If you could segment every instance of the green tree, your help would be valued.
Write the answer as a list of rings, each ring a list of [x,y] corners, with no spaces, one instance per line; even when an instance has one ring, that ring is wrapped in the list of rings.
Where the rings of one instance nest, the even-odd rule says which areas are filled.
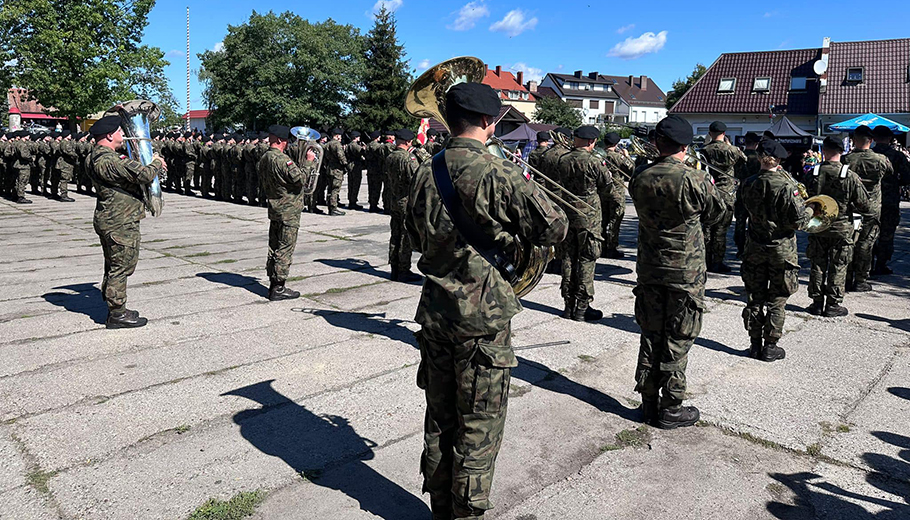
[[[580,111],[574,108],[567,102],[559,98],[553,97],[541,97],[537,99],[535,111],[533,115],[534,120],[542,123],[555,125],[568,128],[576,128],[582,125],[583,119]]]
[[[403,48],[398,42],[395,15],[383,6],[375,17],[373,27],[366,37],[365,54],[366,68],[362,85],[358,92],[354,106],[354,117],[350,118],[354,125],[367,130],[395,129],[416,126],[416,120],[405,112],[403,107],[405,95],[409,87],[411,79]]]
[[[707,70],[707,69],[702,63],[697,63],[692,72],[685,80],[681,79],[677,79],[672,85],[672,90],[667,94],[666,107],[669,109],[690,89]]]
[[[5,0],[0,11],[0,39],[10,42],[9,47],[15,57],[15,65],[5,67],[7,78],[0,72],[0,79],[27,89],[30,97],[39,100],[45,107],[55,107],[57,115],[69,118],[71,128],[75,129],[76,118],[109,108],[114,102],[139,97],[139,91],[148,94],[152,91],[162,94],[168,90],[163,68],[168,64],[159,48],[140,45],[149,12],[154,5],[154,0]],[[4,58],[3,47],[0,43],[0,59]]]
[[[214,128],[237,127],[259,130],[276,123],[321,126],[335,124],[350,107],[350,102],[363,74],[362,52],[364,40],[357,29],[349,25],[339,25],[330,19],[313,25],[292,12],[259,14],[254,11],[247,23],[237,26],[229,26],[223,49],[199,54],[202,63],[199,76],[204,85],[203,98],[212,113],[208,121]]]

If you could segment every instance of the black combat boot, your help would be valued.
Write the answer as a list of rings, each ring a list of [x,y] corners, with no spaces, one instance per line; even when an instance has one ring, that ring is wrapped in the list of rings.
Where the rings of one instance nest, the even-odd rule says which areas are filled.
[[[766,362],[771,362],[785,358],[785,350],[782,348],[777,346],[776,342],[772,342],[768,341],[764,346],[761,351],[759,359]]]
[[[761,353],[763,346],[763,340],[760,338],[751,338],[751,341],[749,353],[749,357],[754,359],[758,359]]]
[[[351,202],[353,203],[349,203],[347,207],[348,207],[349,210],[359,210],[363,209],[361,205],[360,205],[355,202]]]
[[[410,269],[403,271],[398,274],[397,281],[404,283],[411,283],[419,281],[423,278],[419,274],[414,273]]]
[[[815,299],[811,305],[806,308],[806,312],[813,315],[818,316],[823,315],[824,311],[824,299]]]
[[[824,312],[824,317],[843,317],[848,315],[848,310],[844,307],[837,303],[832,302],[827,305],[827,307]]]
[[[340,210],[336,208],[330,208],[329,213],[327,213],[331,216],[341,216],[345,215],[345,212]]]
[[[368,211],[371,213],[379,213],[382,211],[381,210],[378,205],[370,205]]]
[[[30,204],[33,202],[29,199],[24,198],[26,197],[18,197],[18,199],[16,201],[17,204]]]
[[[670,408],[664,408],[659,411],[655,426],[662,429],[674,429],[680,427],[687,427],[696,424],[700,417],[699,410],[693,406],[678,406]]]
[[[565,301],[565,307],[561,317],[567,319],[573,319],[575,311],[576,305],[576,300],[573,298],[567,298],[563,301]]]
[[[393,266],[392,268],[391,266],[390,279],[392,281],[399,281],[399,270],[398,268]]]
[[[714,273],[723,274],[730,273],[733,269],[722,262],[719,262],[712,265],[708,268],[708,271]]]
[[[853,291],[856,292],[869,292],[873,290],[872,285],[865,281],[861,282],[856,282]]]
[[[148,320],[144,317],[140,317],[137,311],[133,311],[125,309],[121,311],[110,311],[105,324],[107,329],[132,328],[138,328],[146,325]]]
[[[58,196],[58,201],[63,202],[75,202],[75,200],[69,197],[67,193],[62,193],[62,194]]]
[[[575,321],[582,321],[591,322],[598,321],[603,318],[603,312],[594,308],[590,307],[589,302],[578,300],[572,319]]]
[[[289,289],[284,285],[284,281],[276,281],[272,281],[270,288],[268,297],[270,301],[277,301],[295,299],[300,296],[300,292]]]
[[[606,250],[602,256],[602,258],[617,259],[622,259],[626,256],[623,252],[617,249],[612,250]]]
[[[310,207],[310,212],[314,214],[324,215],[325,213],[324,211],[320,209],[315,205],[314,205]]]
[[[639,407],[640,417],[641,422],[648,425],[654,425],[658,418],[658,409],[659,409],[657,396],[649,397],[642,396],[642,403]]]

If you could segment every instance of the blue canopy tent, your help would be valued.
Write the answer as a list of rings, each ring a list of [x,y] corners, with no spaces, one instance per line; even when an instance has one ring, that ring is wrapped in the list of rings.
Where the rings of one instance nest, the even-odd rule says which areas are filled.
[[[910,132],[910,127],[898,123],[872,113],[868,113],[846,121],[830,125],[830,129],[836,131],[851,131],[860,126],[865,125],[871,128],[878,126],[885,126],[889,128],[894,132],[903,133]]]

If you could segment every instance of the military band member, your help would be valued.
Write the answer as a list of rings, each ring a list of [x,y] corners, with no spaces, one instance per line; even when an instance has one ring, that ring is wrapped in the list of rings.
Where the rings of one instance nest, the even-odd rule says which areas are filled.
[[[117,152],[123,143],[120,116],[110,115],[100,119],[91,126],[90,131],[97,141],[87,162],[87,170],[97,193],[97,200],[94,215],[94,228],[99,237],[104,257],[104,276],[101,291],[109,310],[106,328],[128,328],[145,326],[147,319],[139,316],[138,312],[127,309],[127,279],[135,270],[139,257],[140,237],[140,220],[145,217],[145,207],[143,201],[143,189],[158,176],[164,176],[167,170],[163,159],[155,154],[150,165],[144,166]]]
[[[692,125],[682,117],[672,115],[657,123],[655,138],[659,156],[655,162],[638,167],[629,184],[629,191],[639,218],[639,240],[637,264],[638,283],[635,289],[635,317],[641,329],[640,351],[635,375],[636,389],[642,396],[642,417],[644,422],[666,429],[695,425],[699,418],[699,411],[693,406],[681,406],[685,398],[687,355],[694,341],[699,336],[704,310],[704,286],[706,279],[705,250],[703,226],[711,225],[723,218],[726,204],[706,173],[685,165],[686,149],[693,139]]]
[[[355,130],[349,133],[351,140],[345,148],[345,152],[348,163],[348,189],[347,196],[349,210],[358,210],[363,208],[358,203],[359,194],[362,182],[362,178],[364,166],[364,148],[361,142],[361,133]]]
[[[761,137],[754,132],[747,132],[744,138],[744,148],[743,152],[745,159],[744,161],[738,161],[735,170],[735,176],[739,186],[734,206],[734,240],[737,250],[736,257],[740,259],[745,247],[747,214],[744,210],[740,193],[740,189],[744,181],[748,178],[759,173],[761,167],[757,150]]]
[[[391,280],[408,283],[420,280],[420,276],[411,271],[411,263],[412,249],[405,225],[405,217],[407,206],[409,185],[417,170],[420,162],[411,145],[414,135],[413,131],[406,129],[395,131],[396,147],[385,159],[384,170],[387,174],[388,181],[387,188],[390,192],[390,199],[391,203],[389,207],[391,234],[389,250],[389,260],[391,272]]]
[[[807,309],[810,314],[830,317],[846,316],[849,312],[841,304],[844,299],[847,265],[852,257],[854,231],[852,214],[869,212],[869,197],[858,175],[841,162],[841,155],[844,151],[843,141],[830,136],[825,138],[822,151],[824,162],[814,167],[807,177],[806,185],[809,196],[828,195],[838,203],[838,217],[829,229],[809,235],[806,255],[811,263],[808,293],[813,302]]]
[[[549,132],[543,131],[537,133],[537,147],[531,151],[528,157],[528,164],[536,170],[541,171],[541,162],[543,154],[549,149],[551,136]]]
[[[374,131],[369,134],[369,142],[364,148],[363,152],[367,170],[369,212],[381,212],[379,205],[382,196],[383,180],[381,153],[382,144],[380,143],[381,131]]]
[[[887,275],[893,273],[887,265],[893,255],[895,234],[900,221],[900,188],[910,183],[910,161],[903,153],[892,146],[893,132],[886,126],[880,125],[873,128],[873,137],[875,141],[873,151],[887,157],[892,164],[893,174],[882,178],[882,202],[879,237],[873,251],[875,259],[875,265],[872,272],[877,275]]]
[[[68,196],[68,186],[74,177],[74,170],[79,158],[69,130],[65,130],[61,132],[61,138],[58,144],[58,151],[59,155],[55,165],[52,177],[52,182],[55,186],[54,190],[57,200],[64,202],[74,202],[74,200]]]
[[[429,492],[434,519],[464,518],[479,519],[493,506],[490,498],[495,462],[502,442],[511,369],[518,365],[511,347],[510,320],[522,309],[511,287],[496,268],[469,246],[444,207],[434,180],[432,161],[420,165],[409,196],[407,224],[411,239],[422,255],[418,267],[426,276],[416,318],[422,329],[417,333],[422,359],[418,373],[418,386],[425,391],[427,405],[421,468],[424,492]],[[446,93],[447,122],[453,133],[443,159],[447,172],[468,216],[498,247],[510,248],[515,234],[536,245],[554,245],[566,235],[567,217],[512,163],[489,154],[484,144],[493,134],[501,101],[492,87],[476,83],[460,83]]]
[[[620,259],[625,256],[619,248],[619,237],[621,229],[621,224],[625,214],[626,194],[626,188],[624,179],[630,179],[635,169],[634,163],[625,150],[621,152],[616,149],[621,139],[620,135],[615,132],[608,132],[604,138],[606,167],[612,173],[613,191],[609,198],[605,200],[603,223],[604,246],[601,256],[607,258]]]
[[[814,211],[804,203],[797,183],[779,164],[790,154],[778,141],[769,139],[761,142],[758,149],[761,168],[760,173],[747,179],[742,189],[743,204],[749,220],[741,273],[748,300],[743,312],[744,324],[750,336],[750,357],[769,362],[785,358],[785,350],[777,345],[783,333],[786,300],[799,289],[796,230],[805,228]]]
[[[574,148],[559,158],[557,168],[561,186],[586,202],[592,209],[575,205],[576,211],[571,212],[568,236],[563,244],[562,277],[561,290],[565,305],[562,317],[579,321],[598,321],[604,314],[590,305],[594,298],[594,270],[603,245],[601,200],[610,197],[613,189],[613,180],[603,161],[593,154],[593,148],[600,133],[594,126],[583,126],[575,131]]]
[[[12,169],[14,173],[15,183],[15,201],[19,204],[29,204],[33,202],[25,197],[26,188],[29,182],[33,157],[33,149],[28,139],[29,133],[25,130],[19,130],[13,144],[13,156]]]
[[[338,208],[340,192],[341,187],[344,179],[344,175],[348,167],[348,162],[341,141],[342,129],[336,128],[331,131],[331,138],[324,147],[324,152],[325,156],[323,162],[326,169],[326,185],[328,189],[326,200],[328,208],[328,215],[333,216],[340,216],[346,214]]]
[[[277,301],[298,298],[300,293],[285,286],[297,240],[301,212],[303,208],[303,188],[309,175],[315,175],[315,153],[308,149],[306,157],[307,162],[299,167],[285,153],[290,135],[290,128],[282,125],[274,125],[269,128],[269,148],[258,162],[257,168],[263,191],[263,197],[268,201],[269,233],[269,251],[266,268],[270,283],[269,293],[268,297],[270,301]]]
[[[882,207],[882,179],[895,174],[891,163],[886,157],[871,150],[873,135],[872,131],[867,125],[860,125],[853,133],[854,150],[843,158],[843,162],[861,178],[870,198],[869,211],[863,214],[859,234],[855,241],[852,260],[848,267],[847,280],[847,290],[859,292],[871,291],[872,287],[868,280],[872,266],[873,247],[879,236]]]
[[[715,121],[710,125],[708,136],[709,142],[703,147],[702,152],[709,163],[717,169],[711,169],[710,173],[713,177],[716,191],[722,195],[726,205],[726,210],[722,219],[717,223],[704,229],[708,271],[718,273],[729,273],[732,269],[724,263],[726,248],[726,236],[733,218],[734,203],[738,184],[735,175],[735,169],[738,162],[745,162],[745,157],[739,149],[726,142],[726,126],[723,122]]]

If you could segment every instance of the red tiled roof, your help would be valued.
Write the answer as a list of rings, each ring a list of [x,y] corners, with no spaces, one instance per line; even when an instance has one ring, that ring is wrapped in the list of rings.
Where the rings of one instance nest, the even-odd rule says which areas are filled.
[[[210,110],[190,110],[189,115],[190,113],[190,119],[207,119],[210,114]],[[181,118],[186,119],[186,114],[183,114]]]
[[[666,104],[666,95],[658,85],[651,78],[645,77],[645,81],[647,81],[646,89],[642,91],[642,76],[632,76],[630,81],[630,76],[615,76],[601,75],[598,77],[613,80],[613,90],[624,100],[631,105],[659,106],[663,108]]]
[[[907,113],[910,109],[910,39],[894,39],[888,40],[849,42],[832,42],[830,48],[826,92],[820,95],[819,114]],[[846,74],[849,67],[863,67],[863,82],[858,84],[846,82]]]
[[[10,88],[7,95],[10,113],[17,113],[13,111],[17,109],[19,113],[28,114],[32,117],[35,117],[35,114],[48,114],[55,109],[49,109],[40,104],[38,101],[33,99],[29,100],[27,96],[27,90],[19,88]]]
[[[519,82],[511,72],[501,69],[501,67],[496,67],[496,70],[487,68],[485,79],[481,82],[499,91],[501,99],[509,100],[507,93],[509,91],[529,92],[527,88]],[[529,101],[535,101],[534,95],[529,93]]]
[[[508,116],[509,121],[519,121],[523,123],[528,123],[530,120],[521,112],[512,105],[502,105],[498,116],[497,117],[497,121],[503,120]],[[429,123],[431,128],[441,132],[448,132],[447,127],[434,118],[430,118]]]
[[[671,109],[670,113],[701,113],[768,114],[772,105],[779,106],[786,105],[786,114],[816,114],[818,106],[818,87],[812,64],[821,56],[821,49],[795,50],[770,51],[722,54],[696,83]],[[753,83],[757,77],[771,77],[770,93],[753,93]],[[730,94],[717,93],[721,78],[736,78],[734,93]],[[790,80],[793,76],[810,78],[805,91],[790,91]]]

